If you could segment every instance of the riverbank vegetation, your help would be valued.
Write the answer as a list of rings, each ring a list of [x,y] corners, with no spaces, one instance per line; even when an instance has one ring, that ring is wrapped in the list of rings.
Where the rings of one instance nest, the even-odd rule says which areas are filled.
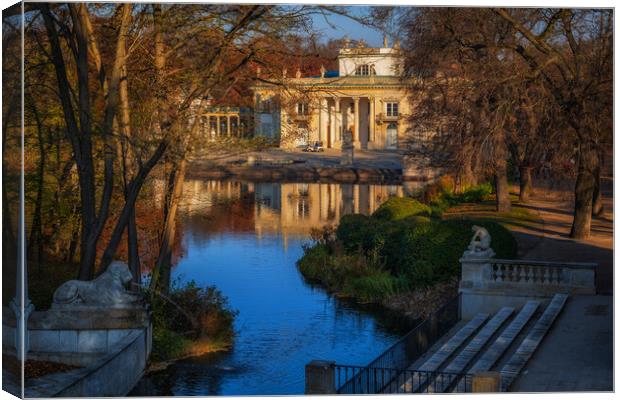
[[[237,312],[231,309],[227,299],[218,289],[212,286],[201,288],[192,281],[182,286],[173,283],[172,287],[168,294],[156,293],[150,293],[150,301],[153,311],[152,315],[153,327],[153,345],[152,360],[156,362],[172,360],[230,348],[234,340],[233,322]]]
[[[383,204],[370,216],[356,214],[342,216],[337,228],[329,227],[312,232],[313,244],[304,248],[304,254],[298,262],[299,270],[308,281],[320,284],[328,290],[342,296],[351,297],[361,302],[380,302],[391,296],[405,292],[425,289],[452,281],[459,276],[460,268],[460,259],[472,236],[471,229],[473,224],[485,227],[493,238],[492,246],[499,258],[517,258],[517,243],[508,230],[500,224],[489,219],[464,218],[460,219],[440,219],[430,206],[408,197],[393,197]],[[474,191],[483,190],[475,187]]]

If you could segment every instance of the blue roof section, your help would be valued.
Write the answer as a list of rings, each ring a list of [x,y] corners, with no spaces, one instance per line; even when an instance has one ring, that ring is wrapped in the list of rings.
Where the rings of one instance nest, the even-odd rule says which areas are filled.
[[[324,75],[325,78],[334,78],[339,77],[339,71],[335,70],[333,71],[326,71]],[[317,76],[310,76],[310,78],[320,78],[320,75],[315,75]]]

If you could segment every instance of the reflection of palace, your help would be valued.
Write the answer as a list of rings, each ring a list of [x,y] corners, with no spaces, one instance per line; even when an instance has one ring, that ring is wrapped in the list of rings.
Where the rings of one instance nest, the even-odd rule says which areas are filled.
[[[270,184],[256,183],[255,188],[256,205],[255,220],[255,228],[258,233],[274,231],[286,234],[307,234],[311,229],[337,223],[342,215],[355,213],[370,214],[382,203],[393,195],[403,195],[400,186],[360,185],[324,183],[296,183]]]
[[[285,237],[289,234],[308,234],[311,228],[317,228],[337,223],[342,215],[355,213],[370,214],[391,196],[402,196],[402,187],[396,186],[362,184],[360,185],[323,183],[248,183],[226,181],[187,180],[184,187],[184,200],[180,208],[185,214],[206,215],[215,213],[234,214],[239,217],[242,209],[244,219],[248,219],[245,224],[236,226],[253,229],[259,237],[263,233],[282,233]],[[230,230],[236,227],[219,225],[219,229]],[[221,205],[225,206],[226,210],[215,207]],[[215,228],[214,224],[210,222],[211,228]]]

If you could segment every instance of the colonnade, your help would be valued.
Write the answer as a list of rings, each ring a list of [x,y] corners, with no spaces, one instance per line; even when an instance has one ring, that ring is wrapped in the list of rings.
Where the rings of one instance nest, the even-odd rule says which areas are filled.
[[[334,147],[342,142],[344,133],[347,129],[351,129],[353,140],[354,148],[366,148],[375,144],[375,147],[384,147],[377,142],[377,138],[375,124],[375,119],[376,101],[375,97],[361,97],[363,96],[346,97],[331,96],[319,98],[319,140],[322,141],[325,147]]]
[[[212,114],[208,113],[203,115],[203,131],[206,136],[211,138],[225,136],[239,136],[243,137],[248,136],[251,132],[251,122],[253,118],[252,116],[244,117],[240,115],[232,115]]]

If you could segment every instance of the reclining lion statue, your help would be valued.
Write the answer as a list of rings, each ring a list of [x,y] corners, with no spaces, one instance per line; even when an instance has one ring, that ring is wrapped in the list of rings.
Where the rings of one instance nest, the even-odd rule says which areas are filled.
[[[118,261],[113,261],[101,275],[91,281],[70,280],[64,283],[54,291],[52,308],[57,307],[89,305],[102,306],[117,308],[127,307],[137,304],[141,299],[140,295],[126,291],[125,286],[132,280],[132,275],[128,267],[125,263]]]

